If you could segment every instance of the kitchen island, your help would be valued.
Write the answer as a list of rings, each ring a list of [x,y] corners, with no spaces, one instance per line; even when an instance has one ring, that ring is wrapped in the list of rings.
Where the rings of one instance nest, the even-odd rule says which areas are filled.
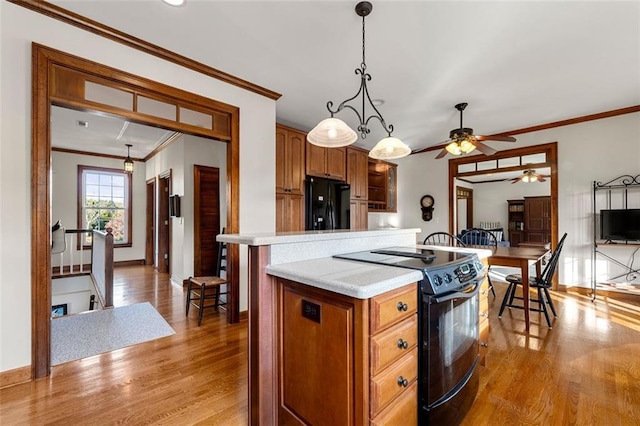
[[[395,246],[415,246],[418,229],[384,229],[368,231],[338,231],[291,234],[220,235],[218,241],[249,246],[249,407],[251,424],[271,425],[280,424],[385,424],[402,417],[408,424],[416,423],[417,407],[417,281],[422,280],[422,273],[414,270],[334,259],[332,255]]]

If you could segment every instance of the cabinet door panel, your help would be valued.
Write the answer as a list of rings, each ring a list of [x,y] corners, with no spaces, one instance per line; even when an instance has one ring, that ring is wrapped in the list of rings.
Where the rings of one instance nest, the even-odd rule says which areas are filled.
[[[418,386],[417,381],[408,387],[404,394],[395,401],[386,409],[371,421],[371,426],[407,425],[418,425],[418,420],[417,416],[418,412]]]
[[[304,296],[285,285],[282,288],[281,304],[281,321],[285,326],[281,338],[282,355],[281,388],[281,409],[307,424],[348,425],[354,422],[353,380],[354,374],[353,358],[355,349],[351,335],[354,321],[354,306],[335,300],[324,299],[320,300]],[[303,300],[313,303],[319,310],[319,323],[303,316]]]
[[[326,177],[326,153],[327,149],[323,147],[319,147],[313,144],[307,143],[306,146],[306,174],[312,176],[322,177]]]
[[[331,179],[342,180],[346,180],[346,149],[342,147],[340,148],[327,148],[327,157],[326,170],[327,174]]]
[[[287,131],[277,128],[276,129],[276,163],[275,167],[276,175],[275,188],[276,186],[276,192],[285,192],[287,185],[287,165],[288,159],[286,147],[287,143]]]
[[[373,378],[370,385],[371,397],[370,396],[371,404],[371,417],[375,417],[383,409],[394,399],[400,395],[406,388],[398,382],[405,379],[410,384],[417,379],[418,361],[417,348],[414,348],[410,353],[403,357],[381,373]]]
[[[304,133],[290,132],[289,139],[287,156],[289,160],[289,173],[290,177],[289,188],[292,194],[304,194],[305,164],[305,153],[306,137]]]
[[[371,374],[375,375],[404,355],[413,349],[417,344],[417,334],[418,322],[417,315],[413,315],[410,319],[402,322],[399,326],[393,327],[371,338]]]

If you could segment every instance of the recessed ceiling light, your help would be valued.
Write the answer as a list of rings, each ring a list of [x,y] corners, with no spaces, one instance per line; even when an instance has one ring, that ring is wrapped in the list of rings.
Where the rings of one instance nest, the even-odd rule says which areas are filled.
[[[76,122],[78,126],[88,128],[89,124],[88,121],[81,120],[77,120]]]
[[[182,6],[185,2],[185,0],[161,0],[164,2],[172,6]]]

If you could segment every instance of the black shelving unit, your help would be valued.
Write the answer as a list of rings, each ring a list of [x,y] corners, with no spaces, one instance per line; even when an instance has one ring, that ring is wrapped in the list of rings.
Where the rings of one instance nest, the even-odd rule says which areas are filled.
[[[640,268],[634,269],[603,252],[599,248],[599,246],[611,246],[615,245],[605,242],[599,242],[597,225],[598,205],[598,200],[597,193],[605,192],[605,203],[604,208],[609,209],[615,208],[620,209],[628,209],[629,192],[634,191],[640,191],[640,174],[635,176],[629,175],[623,175],[604,183],[596,181],[593,182],[592,198],[593,214],[593,244],[591,268],[592,268],[592,301],[595,300],[597,292],[596,267],[596,260],[599,255],[625,269],[624,273],[609,279],[616,279],[631,273],[640,273]],[[623,242],[615,246],[631,247],[640,245]]]

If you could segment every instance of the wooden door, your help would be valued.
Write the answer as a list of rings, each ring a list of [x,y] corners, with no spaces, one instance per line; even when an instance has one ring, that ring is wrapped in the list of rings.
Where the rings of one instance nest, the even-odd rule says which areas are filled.
[[[216,236],[221,232],[220,221],[219,168],[194,165],[194,276],[201,276],[215,275],[218,248],[216,240]]]
[[[155,224],[156,214],[156,204],[155,200],[156,194],[156,187],[155,178],[154,178],[147,181],[146,192],[146,227],[145,250],[145,265],[155,265],[156,263],[155,257],[156,235],[156,228]]]
[[[170,229],[169,206],[169,199],[171,183],[171,173],[169,172],[159,176],[158,199],[158,218],[157,222],[158,234],[158,251],[157,268],[158,272],[170,273]]]

